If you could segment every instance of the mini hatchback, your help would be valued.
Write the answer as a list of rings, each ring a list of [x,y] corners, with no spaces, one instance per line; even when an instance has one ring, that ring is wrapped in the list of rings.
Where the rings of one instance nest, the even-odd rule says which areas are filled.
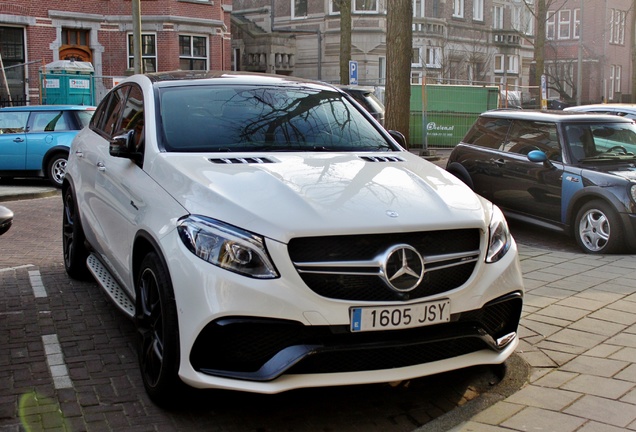
[[[612,115],[586,114],[558,111],[521,111],[495,110],[482,114],[459,144],[451,152],[446,169],[462,180],[476,192],[502,208],[506,216],[573,235],[581,249],[588,253],[604,254],[636,249],[636,126],[632,120]]]
[[[86,106],[39,105],[33,106],[9,107],[0,109],[0,177],[46,177],[55,187],[61,187],[66,168],[70,144],[79,130],[88,124],[96,107]]]
[[[63,187],[63,249],[66,271],[73,277],[91,275],[135,323],[139,334],[139,363],[145,388],[155,401],[168,404],[183,383],[196,387],[274,393],[298,388],[398,381],[474,365],[502,363],[515,349],[522,303],[523,287],[516,247],[501,211],[444,170],[408,152],[364,108],[333,86],[285,77],[235,73],[174,72],[132,76],[111,91],[100,104],[90,124],[74,139]]]

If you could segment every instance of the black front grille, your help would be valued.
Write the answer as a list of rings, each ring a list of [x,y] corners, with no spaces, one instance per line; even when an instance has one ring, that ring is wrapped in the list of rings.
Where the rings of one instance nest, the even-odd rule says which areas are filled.
[[[292,239],[288,246],[289,254],[305,284],[313,291],[324,297],[346,300],[369,301],[401,301],[426,297],[455,289],[465,283],[473,272],[479,255],[480,233],[478,229],[462,229],[425,232],[398,233],[374,235],[332,236],[301,238]],[[329,268],[329,263],[353,261],[371,261],[393,246],[404,243],[415,248],[423,258],[431,257],[448,256],[448,261],[426,264],[425,277],[417,287],[408,292],[399,292],[390,288],[377,274],[349,274]],[[303,263],[325,263],[325,271],[307,271]],[[470,258],[452,259],[455,254],[472,254]]]
[[[237,317],[212,322],[200,333],[191,351],[190,360],[194,369],[207,374],[254,380],[271,380],[284,373],[323,373],[374,370],[410,366],[454,357],[487,348],[494,349],[493,341],[517,329],[521,313],[522,303],[521,294],[515,293],[489,303],[483,309],[452,315],[450,323],[404,330],[352,333],[347,326],[305,326],[300,323],[280,320]]]

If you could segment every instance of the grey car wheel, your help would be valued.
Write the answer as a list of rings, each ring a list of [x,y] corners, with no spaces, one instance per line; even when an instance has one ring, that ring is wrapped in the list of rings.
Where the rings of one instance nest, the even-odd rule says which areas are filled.
[[[49,162],[47,170],[47,177],[52,185],[56,187],[62,187],[63,181],[66,171],[68,156],[64,154],[55,154]]]
[[[622,243],[623,230],[621,222],[616,212],[605,202],[598,200],[594,200],[583,205],[577,214],[575,224],[576,236],[576,240],[579,245],[585,252],[595,254],[614,253],[619,251],[622,247]]]

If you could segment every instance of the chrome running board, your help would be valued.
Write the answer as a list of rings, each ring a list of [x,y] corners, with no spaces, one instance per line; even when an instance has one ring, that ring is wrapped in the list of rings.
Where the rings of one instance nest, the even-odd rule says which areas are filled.
[[[131,320],[135,315],[135,305],[127,294],[111,275],[107,269],[94,254],[90,254],[87,259],[87,266],[98,284],[105,292],[120,310],[126,314]]]

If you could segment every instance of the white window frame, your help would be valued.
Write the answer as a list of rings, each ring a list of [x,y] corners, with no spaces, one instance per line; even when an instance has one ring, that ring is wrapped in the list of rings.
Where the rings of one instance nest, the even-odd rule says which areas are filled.
[[[615,82],[614,78],[615,70],[615,65],[610,65],[610,76],[609,74],[610,90],[608,96],[608,100],[613,100],[615,91],[614,90]]]
[[[411,67],[422,67],[423,65],[422,58],[423,60],[422,53],[422,48],[420,47],[413,47],[412,50]],[[417,61],[413,61],[416,60],[414,57],[418,57],[417,58]]]
[[[495,73],[503,73],[504,71],[504,55],[502,54],[495,54],[494,57],[494,61],[493,68]]]
[[[581,25],[580,18],[581,16],[580,11],[581,13],[580,8],[575,8],[573,11],[573,27],[572,38],[575,39],[579,39],[580,37]]]
[[[378,56],[378,70],[379,84],[382,85],[386,85],[386,57],[382,56]]]
[[[142,42],[141,52],[142,57],[141,60],[143,67],[144,72],[154,72],[146,69],[144,59],[154,59],[155,72],[157,71],[158,65],[158,56],[157,37],[156,33],[149,32],[145,32],[141,34]],[[144,55],[143,50],[143,38],[148,36],[152,36],[154,40],[154,55]],[[134,62],[134,53],[130,52],[129,45],[129,41],[131,37],[134,37],[133,33],[128,33],[126,39],[127,55],[129,68],[133,68]]]
[[[571,14],[572,16],[571,10],[567,9],[561,9],[558,14],[558,39],[560,40],[571,39]]]
[[[308,15],[309,4],[310,0],[290,0],[291,4],[291,18],[294,19],[306,19]],[[305,15],[297,15],[296,12],[296,3],[299,2],[304,2],[305,4]]]
[[[519,72],[519,56],[515,55],[508,55],[507,58],[507,72],[509,73],[518,74]]]
[[[361,14],[373,14],[378,13],[379,4],[379,0],[352,0],[352,13]],[[374,9],[370,9],[358,8],[358,2],[365,2],[363,3],[369,2],[373,2],[375,5]]]
[[[441,69],[442,53],[441,47],[426,47],[426,68]]]
[[[521,16],[522,12],[522,6],[512,6],[511,13],[511,28],[514,30],[521,32],[522,30],[522,26],[521,22],[522,22]]]
[[[484,0],[473,0],[473,20],[476,21],[484,21]]]
[[[194,60],[205,60],[205,68],[201,70],[209,70],[209,55],[210,51],[209,42],[209,38],[205,35],[198,34],[180,33],[179,36],[190,37],[190,56],[181,55],[179,52],[179,60],[183,59]],[[205,39],[205,43],[206,55],[202,57],[203,56],[196,56],[193,54],[194,48],[193,46],[194,38],[200,38]]]
[[[625,30],[626,12],[618,9],[613,9],[613,15],[612,22],[610,26],[611,35],[610,36],[610,43],[625,45]]]
[[[332,15],[340,15],[340,11],[339,10],[335,10],[334,5],[334,0],[329,0],[329,14]]]
[[[504,9],[503,5],[497,5],[493,6],[493,29],[495,29],[500,30],[504,28]]]
[[[422,72],[412,71],[411,74],[411,85],[421,85],[422,83],[422,79],[423,75]]]
[[[549,40],[554,40],[556,36],[556,12],[552,11],[548,11],[547,14],[548,15],[546,21],[546,39]]]
[[[457,18],[464,18],[464,0],[453,0],[453,12],[452,17]]]
[[[425,18],[425,0],[413,0],[413,17],[416,18]]]

